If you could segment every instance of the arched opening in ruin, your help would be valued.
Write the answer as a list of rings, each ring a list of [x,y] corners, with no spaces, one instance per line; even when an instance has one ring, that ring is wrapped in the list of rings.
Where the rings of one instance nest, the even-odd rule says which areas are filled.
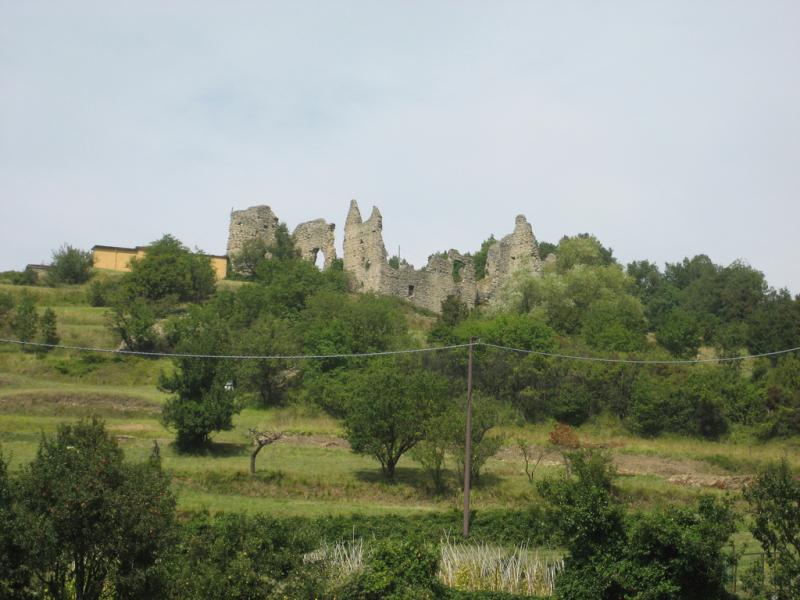
[[[314,248],[312,251],[314,265],[321,271],[324,270],[325,262],[325,255],[323,251],[319,248]]]
[[[452,278],[454,283],[460,283],[462,280],[461,272],[464,266],[464,262],[459,260],[454,260],[452,266]]]
[[[408,286],[407,297],[409,298],[413,298],[414,296],[414,285],[410,285]]]

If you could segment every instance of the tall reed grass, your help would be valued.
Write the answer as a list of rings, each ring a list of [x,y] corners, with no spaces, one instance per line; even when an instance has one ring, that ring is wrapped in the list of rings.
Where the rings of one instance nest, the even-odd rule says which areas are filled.
[[[552,595],[557,577],[564,567],[563,557],[530,548],[524,544],[511,548],[492,546],[486,544],[457,542],[448,536],[440,544],[439,578],[446,586],[465,591],[495,591],[523,595],[548,596]],[[342,582],[363,569],[369,550],[361,537],[348,541],[343,541],[333,544],[325,543],[318,549],[304,556],[304,562],[322,564]]]

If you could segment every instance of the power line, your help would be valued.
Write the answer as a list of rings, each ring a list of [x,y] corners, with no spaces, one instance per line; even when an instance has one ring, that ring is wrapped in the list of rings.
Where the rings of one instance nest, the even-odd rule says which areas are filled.
[[[441,351],[469,347],[469,343],[458,344],[445,346],[398,350],[357,353],[350,353],[307,355],[242,355],[206,354],[156,352],[87,347],[24,341],[0,338],[0,343],[4,343],[53,349],[60,349],[87,352],[94,352],[114,354],[159,357],[211,359],[248,360],[295,360],[345,358],[359,358],[431,352]]]
[[[561,359],[591,362],[648,365],[693,364],[733,362],[780,355],[800,351],[800,347],[743,356],[702,359],[681,359],[665,360],[613,358],[572,355],[517,348],[479,341],[474,342],[422,348],[356,353],[313,354],[301,355],[242,355],[154,352],[77,346],[34,342],[0,338],[0,343],[54,349],[154,357],[212,359],[245,360],[320,360],[338,358],[362,358],[435,352],[479,346],[511,352]]]

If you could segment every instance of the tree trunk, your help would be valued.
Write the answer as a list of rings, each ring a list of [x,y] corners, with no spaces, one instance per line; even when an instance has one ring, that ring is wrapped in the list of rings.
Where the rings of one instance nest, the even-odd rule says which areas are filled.
[[[263,447],[263,446],[257,444],[251,452],[250,459],[250,472],[253,476],[256,472],[256,458],[258,454]]]

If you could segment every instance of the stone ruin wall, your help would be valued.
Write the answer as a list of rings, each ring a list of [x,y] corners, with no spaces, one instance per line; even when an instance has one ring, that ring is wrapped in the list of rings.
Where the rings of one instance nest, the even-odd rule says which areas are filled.
[[[382,235],[382,215],[375,206],[366,222],[362,218],[357,202],[352,200],[344,228],[344,244],[343,267],[352,277],[355,291],[390,295],[406,299],[416,305],[438,313],[441,309],[441,303],[449,296],[456,296],[470,308],[491,300],[511,274],[521,269],[534,273],[540,271],[541,263],[537,243],[530,225],[523,215],[517,216],[514,231],[491,246],[488,251],[485,278],[477,282],[472,258],[451,249],[445,256],[435,254],[430,256],[425,267],[418,269],[402,263],[399,268],[390,267]],[[229,256],[240,250],[244,241],[256,237],[262,237],[269,243],[274,241],[278,220],[269,207],[261,206],[232,212],[228,250]],[[319,219],[298,225],[292,236],[303,259],[315,262],[319,251],[324,253],[324,268],[329,268],[336,256],[334,232],[335,226]],[[454,277],[454,266],[460,263],[458,277]]]
[[[245,242],[252,239],[261,239],[268,245],[274,244],[276,240],[276,231],[279,223],[277,218],[269,206],[255,206],[244,210],[232,211],[230,219],[229,234],[227,248],[228,257],[238,254],[242,249]]]
[[[232,211],[230,219],[229,234],[227,248],[227,256],[231,257],[242,251],[245,242],[254,239],[262,239],[268,247],[276,242],[276,232],[279,224],[279,220],[270,207],[261,205],[238,211]],[[329,224],[323,219],[318,219],[297,225],[292,235],[296,247],[302,258],[311,262],[316,262],[318,253],[322,251],[324,258],[323,268],[328,269],[336,258],[335,239],[334,233],[335,225]]]
[[[295,229],[292,235],[296,247],[303,259],[313,263],[317,262],[318,253],[322,251],[324,259],[323,269],[329,269],[336,258],[335,237],[334,232],[336,224],[329,224],[322,218],[299,224]]]

